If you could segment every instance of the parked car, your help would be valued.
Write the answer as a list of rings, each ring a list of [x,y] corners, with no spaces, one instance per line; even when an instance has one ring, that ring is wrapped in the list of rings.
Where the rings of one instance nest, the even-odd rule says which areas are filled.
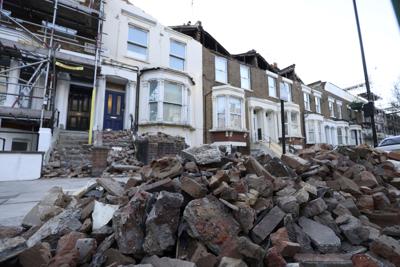
[[[400,136],[392,136],[394,137],[390,137],[386,138],[380,142],[377,148],[382,150],[385,151],[393,151],[400,152]]]

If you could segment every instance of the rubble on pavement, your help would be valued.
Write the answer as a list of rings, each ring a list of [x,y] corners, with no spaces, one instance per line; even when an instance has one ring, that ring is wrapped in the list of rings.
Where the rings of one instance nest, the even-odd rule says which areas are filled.
[[[130,170],[128,182],[123,183],[111,178],[100,178],[92,185],[70,195],[65,195],[60,188],[54,188],[25,216],[23,227],[0,227],[0,266],[96,266],[121,267],[144,266],[148,267],[169,266],[208,267],[241,266],[400,266],[400,162],[393,159],[397,157],[365,146],[332,148],[323,144],[299,151],[298,156],[289,153],[278,159],[263,154],[256,158],[238,153],[227,155],[217,147],[205,145],[198,148],[191,148],[178,155],[154,160],[150,164]]]

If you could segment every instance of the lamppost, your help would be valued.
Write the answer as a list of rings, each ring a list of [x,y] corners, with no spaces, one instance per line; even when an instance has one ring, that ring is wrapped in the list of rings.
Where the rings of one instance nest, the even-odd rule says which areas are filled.
[[[372,131],[373,137],[373,142],[375,148],[378,144],[377,140],[377,136],[375,124],[375,111],[374,100],[372,96],[371,95],[370,86],[367,69],[365,57],[363,44],[360,26],[357,8],[356,0],[353,0],[353,3],[356,21],[359,39],[363,67],[364,73],[365,82],[367,93],[368,103],[368,107],[370,114]]]

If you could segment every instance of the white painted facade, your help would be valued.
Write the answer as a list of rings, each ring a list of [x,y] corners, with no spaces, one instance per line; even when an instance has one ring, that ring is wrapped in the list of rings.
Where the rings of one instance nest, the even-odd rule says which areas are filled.
[[[41,176],[41,172],[43,157],[43,153],[38,152],[30,153],[3,152],[0,152],[0,169],[2,170],[0,173],[0,181],[32,180],[39,179]]]
[[[139,132],[163,132],[167,134],[183,136],[189,145],[200,145],[203,141],[203,107],[202,84],[202,45],[189,36],[182,34],[162,25],[154,18],[135,6],[122,0],[108,1],[105,5],[106,18],[103,29],[104,56],[102,74],[106,81],[112,80],[126,85],[126,98],[125,103],[126,107],[124,119],[124,128],[129,128],[129,118],[131,114],[135,118],[135,100],[137,84],[135,66],[141,71],[140,82],[139,109]],[[166,120],[166,104],[163,98],[166,90],[165,83],[173,83],[181,88],[182,95],[180,103],[181,116],[172,120]],[[172,41],[184,45],[183,70],[175,70],[170,68],[170,54]],[[150,117],[150,107],[152,99],[150,99],[150,84],[153,80],[157,83],[157,101],[158,110],[156,117]],[[144,53],[133,53],[128,46],[133,44],[129,32],[133,29],[139,31],[143,37],[140,46],[132,45]],[[95,129],[101,129],[103,120],[104,108],[99,105],[96,110],[96,116]],[[107,88],[103,85],[99,85],[97,103],[104,103],[103,93]]]

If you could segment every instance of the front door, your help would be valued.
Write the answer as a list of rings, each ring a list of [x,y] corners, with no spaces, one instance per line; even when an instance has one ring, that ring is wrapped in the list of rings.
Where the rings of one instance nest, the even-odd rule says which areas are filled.
[[[84,131],[89,130],[90,112],[91,100],[91,93],[92,93],[90,89],[84,87],[80,87],[71,85],[68,102],[68,108],[67,129],[71,130]]]
[[[105,99],[105,104],[104,125],[104,129],[117,130],[122,130],[123,128],[123,124],[124,104],[125,94],[122,92],[118,92],[114,91],[106,90]]]

